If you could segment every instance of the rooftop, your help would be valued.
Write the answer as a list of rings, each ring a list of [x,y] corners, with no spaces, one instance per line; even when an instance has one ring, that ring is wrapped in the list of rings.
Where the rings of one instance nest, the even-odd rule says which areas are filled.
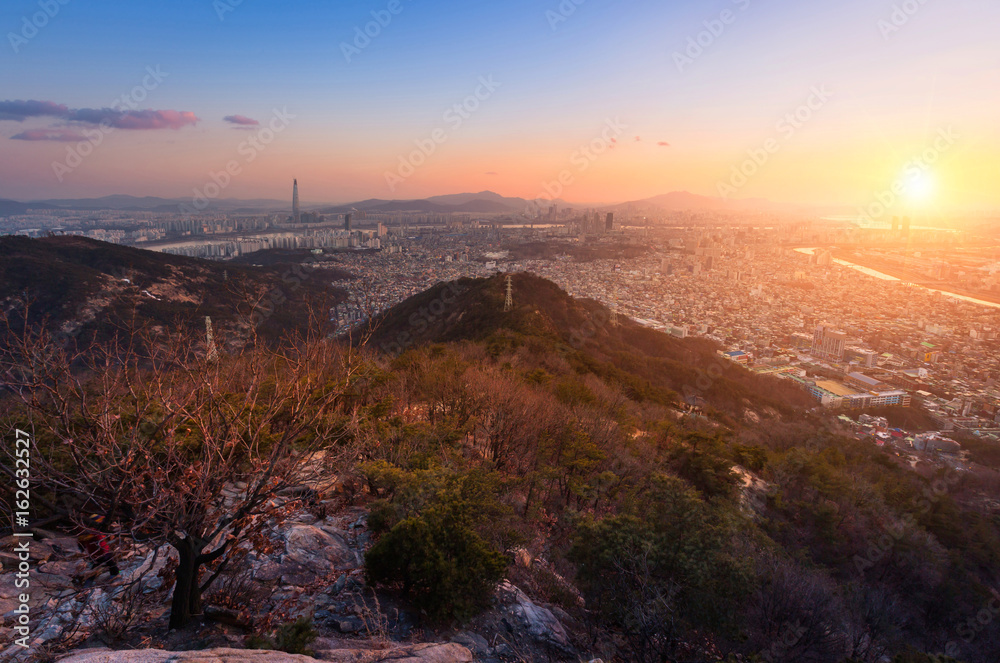
[[[830,380],[826,380],[824,381],[817,381],[816,386],[821,388],[838,396],[844,396],[844,397],[856,395],[858,392],[838,382]]]

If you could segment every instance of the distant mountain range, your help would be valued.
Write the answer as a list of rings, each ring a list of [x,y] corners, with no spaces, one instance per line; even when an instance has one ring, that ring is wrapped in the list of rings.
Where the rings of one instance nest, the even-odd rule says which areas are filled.
[[[314,210],[324,214],[341,214],[353,211],[494,214],[512,214],[521,213],[535,206],[537,202],[519,197],[505,197],[490,190],[476,193],[460,193],[413,200],[370,199],[339,205],[303,205],[303,209]],[[672,192],[667,194],[619,204],[601,205],[573,204],[561,199],[538,202],[544,208],[553,203],[560,207],[595,208],[605,210],[718,211],[789,213],[801,213],[809,211],[807,207],[758,199],[727,200],[685,192]],[[31,210],[101,210],[167,212],[177,211],[181,204],[191,205],[190,198],[137,197],[126,195],[111,195],[93,199],[52,199],[24,202],[0,199],[0,216],[24,214]],[[232,213],[248,213],[290,210],[290,201],[271,199],[216,199],[209,202],[208,210]]]
[[[321,213],[344,213],[354,210],[370,212],[398,212],[455,213],[488,214],[522,213],[536,204],[532,201],[517,197],[506,197],[491,191],[485,191],[477,193],[463,193],[437,196],[415,200],[395,200],[371,199],[339,206],[331,206],[320,210]],[[571,205],[565,201],[558,200],[553,203],[545,201],[543,205],[556,204],[563,208]]]
[[[660,195],[645,199],[614,205],[614,209],[628,209],[641,210],[654,209],[662,211],[718,211],[747,212],[791,213],[807,213],[814,210],[806,206],[775,202],[764,199],[754,198],[726,200],[721,198],[704,196],[683,191]]]
[[[40,203],[24,203],[12,200],[4,199],[0,199],[0,216],[10,216],[26,214],[33,209],[52,209],[54,207]]]
[[[181,204],[191,205],[191,198],[138,197],[126,195],[110,195],[99,198],[67,199],[52,199],[33,201],[23,203],[11,200],[0,200],[0,215],[24,214],[29,209],[54,210],[58,209],[75,210],[153,211],[158,212],[176,212]],[[276,210],[290,206],[290,202],[268,199],[241,200],[237,199],[220,199],[210,201],[207,209],[234,212],[245,211]]]

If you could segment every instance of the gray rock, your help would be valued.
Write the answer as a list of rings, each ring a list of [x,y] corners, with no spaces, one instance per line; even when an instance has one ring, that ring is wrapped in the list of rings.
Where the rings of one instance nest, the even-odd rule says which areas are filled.
[[[507,643],[501,643],[489,651],[491,655],[500,659],[501,660],[512,660],[516,659],[516,652]]]
[[[282,561],[282,567],[296,565],[302,570],[300,571],[290,567],[289,572],[303,572],[310,573],[314,576],[325,575],[337,569],[346,570],[358,568],[357,556],[341,535],[310,525],[294,525],[285,533],[286,553]]]
[[[356,617],[348,616],[346,617],[341,617],[337,622],[337,628],[342,633],[348,634],[357,633],[365,629],[365,625],[364,621]]]
[[[331,624],[337,617],[331,612],[325,609],[321,609],[314,612],[313,620],[317,623],[323,625]]]
[[[451,641],[466,647],[477,656],[483,656],[489,653],[490,647],[488,641],[478,634],[473,632],[463,631],[452,637]]]
[[[568,635],[562,624],[551,611],[534,603],[520,589],[505,581],[501,587],[501,591],[513,596],[514,601],[512,611],[522,624],[537,641],[554,646],[565,651],[572,651]]]
[[[266,650],[250,650],[223,648],[182,652],[171,652],[153,649],[114,651],[102,648],[76,651],[65,658],[59,659],[60,663],[240,663],[246,662],[257,663],[312,663],[317,660],[311,657]]]
[[[281,578],[282,568],[280,564],[272,561],[267,561],[256,568],[253,575],[254,579],[262,581],[277,581]]]

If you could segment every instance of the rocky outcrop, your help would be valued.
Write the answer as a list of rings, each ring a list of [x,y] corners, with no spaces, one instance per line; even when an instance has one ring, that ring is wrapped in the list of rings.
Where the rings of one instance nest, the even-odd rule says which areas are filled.
[[[36,528],[31,545],[30,606],[32,627],[27,650],[8,641],[0,654],[0,660],[7,661],[26,660],[29,650],[35,650],[44,643],[61,635],[68,625],[79,619],[85,608],[88,597],[73,594],[73,579],[88,571],[88,565],[78,550],[76,539]],[[0,541],[0,557],[4,572],[0,577],[0,623],[9,634],[19,615],[15,611],[20,604],[19,597],[26,590],[18,588],[15,574],[19,559],[13,552],[17,541],[13,536]]]
[[[329,650],[316,654],[321,660],[348,663],[379,663],[383,662],[402,663],[471,663],[474,659],[473,654],[467,648],[455,643],[426,643],[390,650]]]
[[[525,593],[515,586],[505,581],[501,586],[499,592],[500,596],[505,598],[510,610],[519,622],[536,641],[566,652],[572,651],[572,647],[567,633],[562,623],[549,609],[535,604]]]
[[[177,662],[200,663],[311,663],[318,660],[312,657],[265,650],[249,650],[222,648],[201,651],[171,652],[153,649],[116,651],[105,649],[90,649],[72,653],[65,658],[57,659],[61,663],[173,663]]]
[[[364,585],[360,570],[363,564],[362,551],[368,536],[364,526],[364,510],[350,508],[321,521],[304,510],[283,523],[276,523],[265,535],[279,545],[270,554],[249,554],[249,572],[261,590],[260,600],[251,606],[257,615],[278,609],[290,615],[290,619],[319,613],[318,626],[326,626],[341,633],[365,633],[353,595]],[[43,644],[72,633],[75,642],[100,631],[94,619],[95,612],[120,603],[120,595],[128,588],[150,598],[158,613],[165,611],[169,578],[161,572],[171,559],[176,560],[176,552],[166,544],[154,550],[137,544],[117,557],[121,574],[112,580],[106,571],[92,570],[74,537],[38,529],[32,547],[31,603],[32,629],[28,650],[6,642],[0,650],[0,660],[20,661]],[[0,580],[0,625],[9,629],[17,619],[18,590],[14,573],[19,559],[11,552],[16,542],[10,537],[0,540],[0,561],[4,562]],[[221,623],[244,622],[249,615],[237,615],[227,621],[225,612],[213,612],[209,603],[208,618]]]
[[[255,569],[254,578],[263,581],[272,581],[286,585],[305,585],[317,578],[325,577],[337,571],[348,571],[359,568],[362,564],[359,553],[349,545],[343,536],[335,528],[305,524],[294,524],[282,533],[285,543],[285,552],[280,558],[265,560]]]
[[[241,661],[305,662],[321,660],[349,663],[440,663],[513,660],[527,653],[529,658],[577,659],[564,625],[574,623],[559,607],[537,605],[521,590],[507,582],[497,591],[495,607],[483,614],[482,622],[450,637],[450,643],[408,644],[419,626],[419,617],[390,597],[375,597],[363,578],[363,553],[369,543],[365,508],[343,507],[330,514],[323,508],[297,510],[264,531],[265,543],[252,549],[245,543],[247,555],[236,577],[248,593],[243,610],[207,595],[197,645],[181,639],[153,641],[167,648],[205,647],[199,651],[78,649],[63,660],[72,663],[225,663]],[[18,662],[63,635],[57,646],[94,647],[108,642],[103,618],[114,606],[136,600],[122,592],[138,593],[147,603],[141,609],[151,632],[166,625],[171,567],[176,563],[176,552],[167,544],[153,550],[138,545],[119,552],[120,575],[112,580],[105,571],[95,579],[74,538],[41,531],[32,549],[38,564],[33,573],[32,612],[34,622],[29,650],[12,646],[0,653],[0,660]],[[261,620],[274,613],[282,616],[267,628],[306,617],[320,635],[312,645],[315,657],[296,656],[279,652],[221,648],[241,646],[246,633],[258,627]],[[9,541],[0,540],[0,555],[6,567],[0,577],[0,607],[6,628],[13,623],[16,594]]]
[[[342,649],[318,651],[315,657],[291,654],[277,651],[221,648],[198,651],[171,652],[153,649],[113,651],[106,649],[80,650],[60,659],[59,663],[282,663],[312,663],[318,661],[335,661],[343,663],[470,663],[474,660],[470,650],[455,643],[426,643],[382,650]]]

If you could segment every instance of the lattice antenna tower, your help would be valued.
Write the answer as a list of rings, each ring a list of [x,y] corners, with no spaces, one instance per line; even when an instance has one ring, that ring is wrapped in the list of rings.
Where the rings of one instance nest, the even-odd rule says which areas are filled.
[[[212,324],[210,316],[206,316],[205,320],[206,330],[207,358],[208,362],[214,362],[218,360],[219,356],[218,350],[214,338]]]
[[[513,309],[512,288],[512,275],[508,274],[506,277],[506,295],[504,307],[504,312],[508,312]]]

